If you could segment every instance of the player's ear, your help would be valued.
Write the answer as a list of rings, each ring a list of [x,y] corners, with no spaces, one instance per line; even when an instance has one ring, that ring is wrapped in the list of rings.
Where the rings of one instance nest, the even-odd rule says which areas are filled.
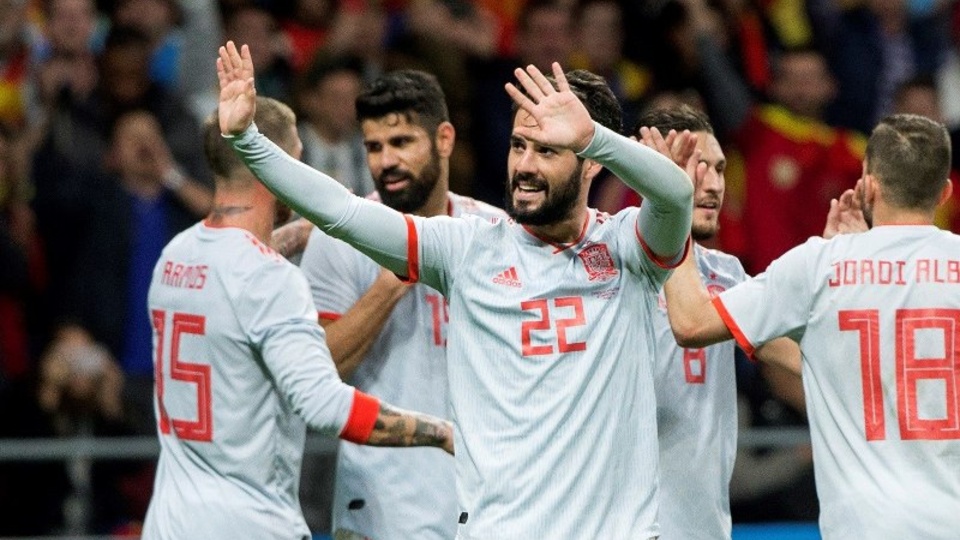
[[[952,185],[952,181],[948,178],[944,186],[941,191],[938,202],[938,206],[943,205],[946,201],[950,199],[953,189]]]
[[[584,159],[582,167],[582,174],[581,178],[591,181],[599,174],[603,167],[598,162],[591,159]]]
[[[449,122],[444,121],[439,124],[436,131],[435,144],[439,155],[444,158],[448,158],[452,154],[455,142],[456,135],[454,126]]]

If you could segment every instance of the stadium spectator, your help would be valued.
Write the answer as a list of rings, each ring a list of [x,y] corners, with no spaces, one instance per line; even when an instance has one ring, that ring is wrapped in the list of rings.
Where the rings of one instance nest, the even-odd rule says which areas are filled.
[[[408,285],[349,245],[314,229],[301,263],[311,287],[330,350],[342,378],[363,391],[375,394],[401,407],[438,416],[448,415],[446,352],[447,301],[435,290],[423,284]],[[361,122],[369,169],[376,181],[374,198],[399,211],[427,217],[476,215],[491,218],[506,218],[504,211],[448,191],[449,160],[456,139],[441,88],[434,76],[420,71],[405,70],[387,73],[364,89],[357,100],[357,117]],[[344,444],[340,446],[334,506],[334,537],[448,539],[456,536],[457,510],[453,459],[442,463],[429,451],[376,449]],[[411,477],[410,470],[423,471]]]
[[[356,194],[365,195],[375,191],[374,183],[367,166],[362,138],[355,112],[355,102],[362,85],[362,62],[356,57],[341,56],[337,57],[318,57],[303,76],[297,94],[299,117],[298,130],[304,145],[302,162],[331,175]]]
[[[341,382],[326,346],[304,274],[266,245],[274,226],[289,218],[290,211],[250,174],[223,139],[215,116],[206,125],[204,146],[217,180],[214,207],[207,219],[177,236],[163,251],[150,280],[149,311],[155,334],[156,403],[157,431],[161,446],[156,482],[142,537],[155,540],[195,537],[213,539],[310,537],[297,497],[306,426],[355,443],[380,446],[433,446],[453,452],[452,425],[436,418],[397,409]],[[273,99],[256,97],[258,125],[296,158],[301,150],[292,110]]]
[[[393,272],[434,287],[448,298],[451,311],[447,334],[451,413],[456,422],[459,535],[475,537],[622,537],[653,538],[657,536],[656,438],[643,435],[655,429],[656,408],[652,378],[653,346],[651,313],[659,286],[669,274],[669,266],[683,258],[692,209],[692,187],[686,173],[662,155],[620,136],[620,106],[600,76],[576,70],[568,78],[554,62],[555,87],[533,66],[515,72],[529,98],[511,83],[506,88],[517,104],[508,167],[509,220],[410,216],[352,195],[332,179],[293,160],[252,127],[254,73],[248,51],[229,42],[221,52],[221,127],[250,168],[296,210],[333,236],[342,238]],[[608,218],[585,206],[589,183],[604,165],[644,194],[645,205]],[[693,167],[693,138],[688,133],[668,139],[683,148]],[[620,308],[642,311],[626,318]],[[656,136],[664,153],[669,143]]]

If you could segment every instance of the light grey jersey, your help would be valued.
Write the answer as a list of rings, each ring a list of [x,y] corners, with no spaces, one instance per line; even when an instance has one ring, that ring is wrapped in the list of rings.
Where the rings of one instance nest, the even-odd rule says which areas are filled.
[[[735,342],[731,340],[701,349],[684,349],[677,345],[667,317],[665,301],[661,290],[659,308],[655,320],[658,342],[655,372],[661,479],[660,484],[660,520],[662,540],[706,540],[729,539],[731,535],[731,519],[729,501],[729,484],[736,454],[737,434],[736,392],[734,353]],[[747,279],[743,267],[735,257],[696,245],[696,253],[699,273],[708,290],[715,295]]]
[[[960,530],[960,237],[932,226],[881,226],[860,234],[839,236],[829,241],[813,238],[773,262],[766,272],[718,296],[714,303],[745,350],[784,334],[799,340],[803,356],[803,379],[811,433],[817,489],[821,508],[820,527],[824,540],[876,538],[956,539]]]
[[[334,530],[345,529],[375,540],[407,539],[428,540],[449,540],[456,535],[458,515],[456,499],[454,458],[438,455],[434,449],[409,448],[399,449],[368,447],[345,443],[339,449],[333,512]],[[350,380],[358,389],[378,396],[401,408],[420,411],[439,417],[449,417],[446,354],[448,308],[445,299],[434,289],[418,282],[398,301],[381,331]],[[368,291],[382,269],[369,258],[343,242],[314,229],[302,258],[301,267],[307,277],[321,318],[336,319],[347,311]],[[470,198],[449,193],[448,214],[453,217],[475,215],[489,219],[501,219],[507,217],[502,210]]]
[[[243,229],[212,228],[200,223],[178,235],[164,250],[154,271],[149,294],[149,314],[154,326],[155,404],[161,450],[153,493],[144,528],[145,539],[303,539],[311,538],[299,506],[298,489],[306,424],[327,435],[348,437],[351,430],[372,430],[368,409],[377,403],[340,381],[324,341],[306,280],[299,270]],[[366,426],[359,426],[357,410],[366,407]]]
[[[656,415],[652,373],[656,341],[652,323],[656,311],[657,293],[669,273],[645,255],[636,228],[636,207],[611,216],[590,210],[581,238],[573,244],[558,246],[543,241],[512,220],[493,223],[478,218],[448,219],[408,218],[417,230],[410,237],[420,257],[412,261],[410,273],[445,293],[449,301],[448,356],[452,411],[456,432],[457,486],[461,515],[458,539],[592,538],[647,539],[657,535],[657,468]]]

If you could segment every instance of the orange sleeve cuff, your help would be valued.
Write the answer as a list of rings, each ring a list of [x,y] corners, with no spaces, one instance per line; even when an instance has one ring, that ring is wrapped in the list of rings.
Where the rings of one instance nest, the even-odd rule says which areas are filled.
[[[410,215],[404,214],[407,225],[407,231],[408,235],[407,242],[407,257],[408,267],[406,276],[396,276],[402,281],[409,284],[419,282],[419,246],[418,235],[415,223]]]
[[[649,259],[662,269],[671,270],[679,266],[686,258],[692,244],[692,240],[689,236],[679,256],[675,255],[671,257],[661,257],[653,252],[640,234],[639,230],[635,230],[636,235],[642,249]]]
[[[755,361],[754,355],[755,348],[746,337],[741,329],[734,320],[726,308],[719,296],[712,298],[712,302],[720,317],[731,333],[738,344],[751,360]]]
[[[353,402],[348,419],[340,435],[340,438],[352,442],[359,444],[363,444],[368,441],[373,430],[380,410],[380,403],[378,399],[355,389]]]

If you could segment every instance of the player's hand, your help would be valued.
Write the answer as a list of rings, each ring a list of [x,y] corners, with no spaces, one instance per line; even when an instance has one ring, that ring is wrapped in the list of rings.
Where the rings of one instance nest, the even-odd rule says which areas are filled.
[[[864,232],[869,230],[863,211],[859,194],[862,181],[858,181],[856,189],[847,189],[838,199],[831,200],[830,206],[822,238],[829,239],[841,234],[850,234]]]
[[[221,133],[231,135],[240,134],[253,122],[256,106],[256,92],[254,84],[254,69],[248,46],[244,44],[239,51],[231,40],[219,48],[219,57],[217,61],[217,72],[220,86],[219,109],[219,122]]]
[[[513,83],[507,83],[504,88],[520,109],[529,115],[522,125],[515,128],[516,135],[548,147],[565,148],[578,152],[584,150],[592,140],[595,128],[588,111],[571,89],[559,63],[555,62],[551,65],[557,85],[556,89],[536,66],[530,65],[525,69],[518,68],[513,72],[527,94],[517,88]]]
[[[706,163],[701,162],[701,151],[697,148],[698,136],[686,130],[679,133],[674,130],[670,130],[665,138],[656,127],[651,128],[644,126],[639,129],[639,142],[665,156],[685,171],[695,186],[702,180],[708,169]]]

